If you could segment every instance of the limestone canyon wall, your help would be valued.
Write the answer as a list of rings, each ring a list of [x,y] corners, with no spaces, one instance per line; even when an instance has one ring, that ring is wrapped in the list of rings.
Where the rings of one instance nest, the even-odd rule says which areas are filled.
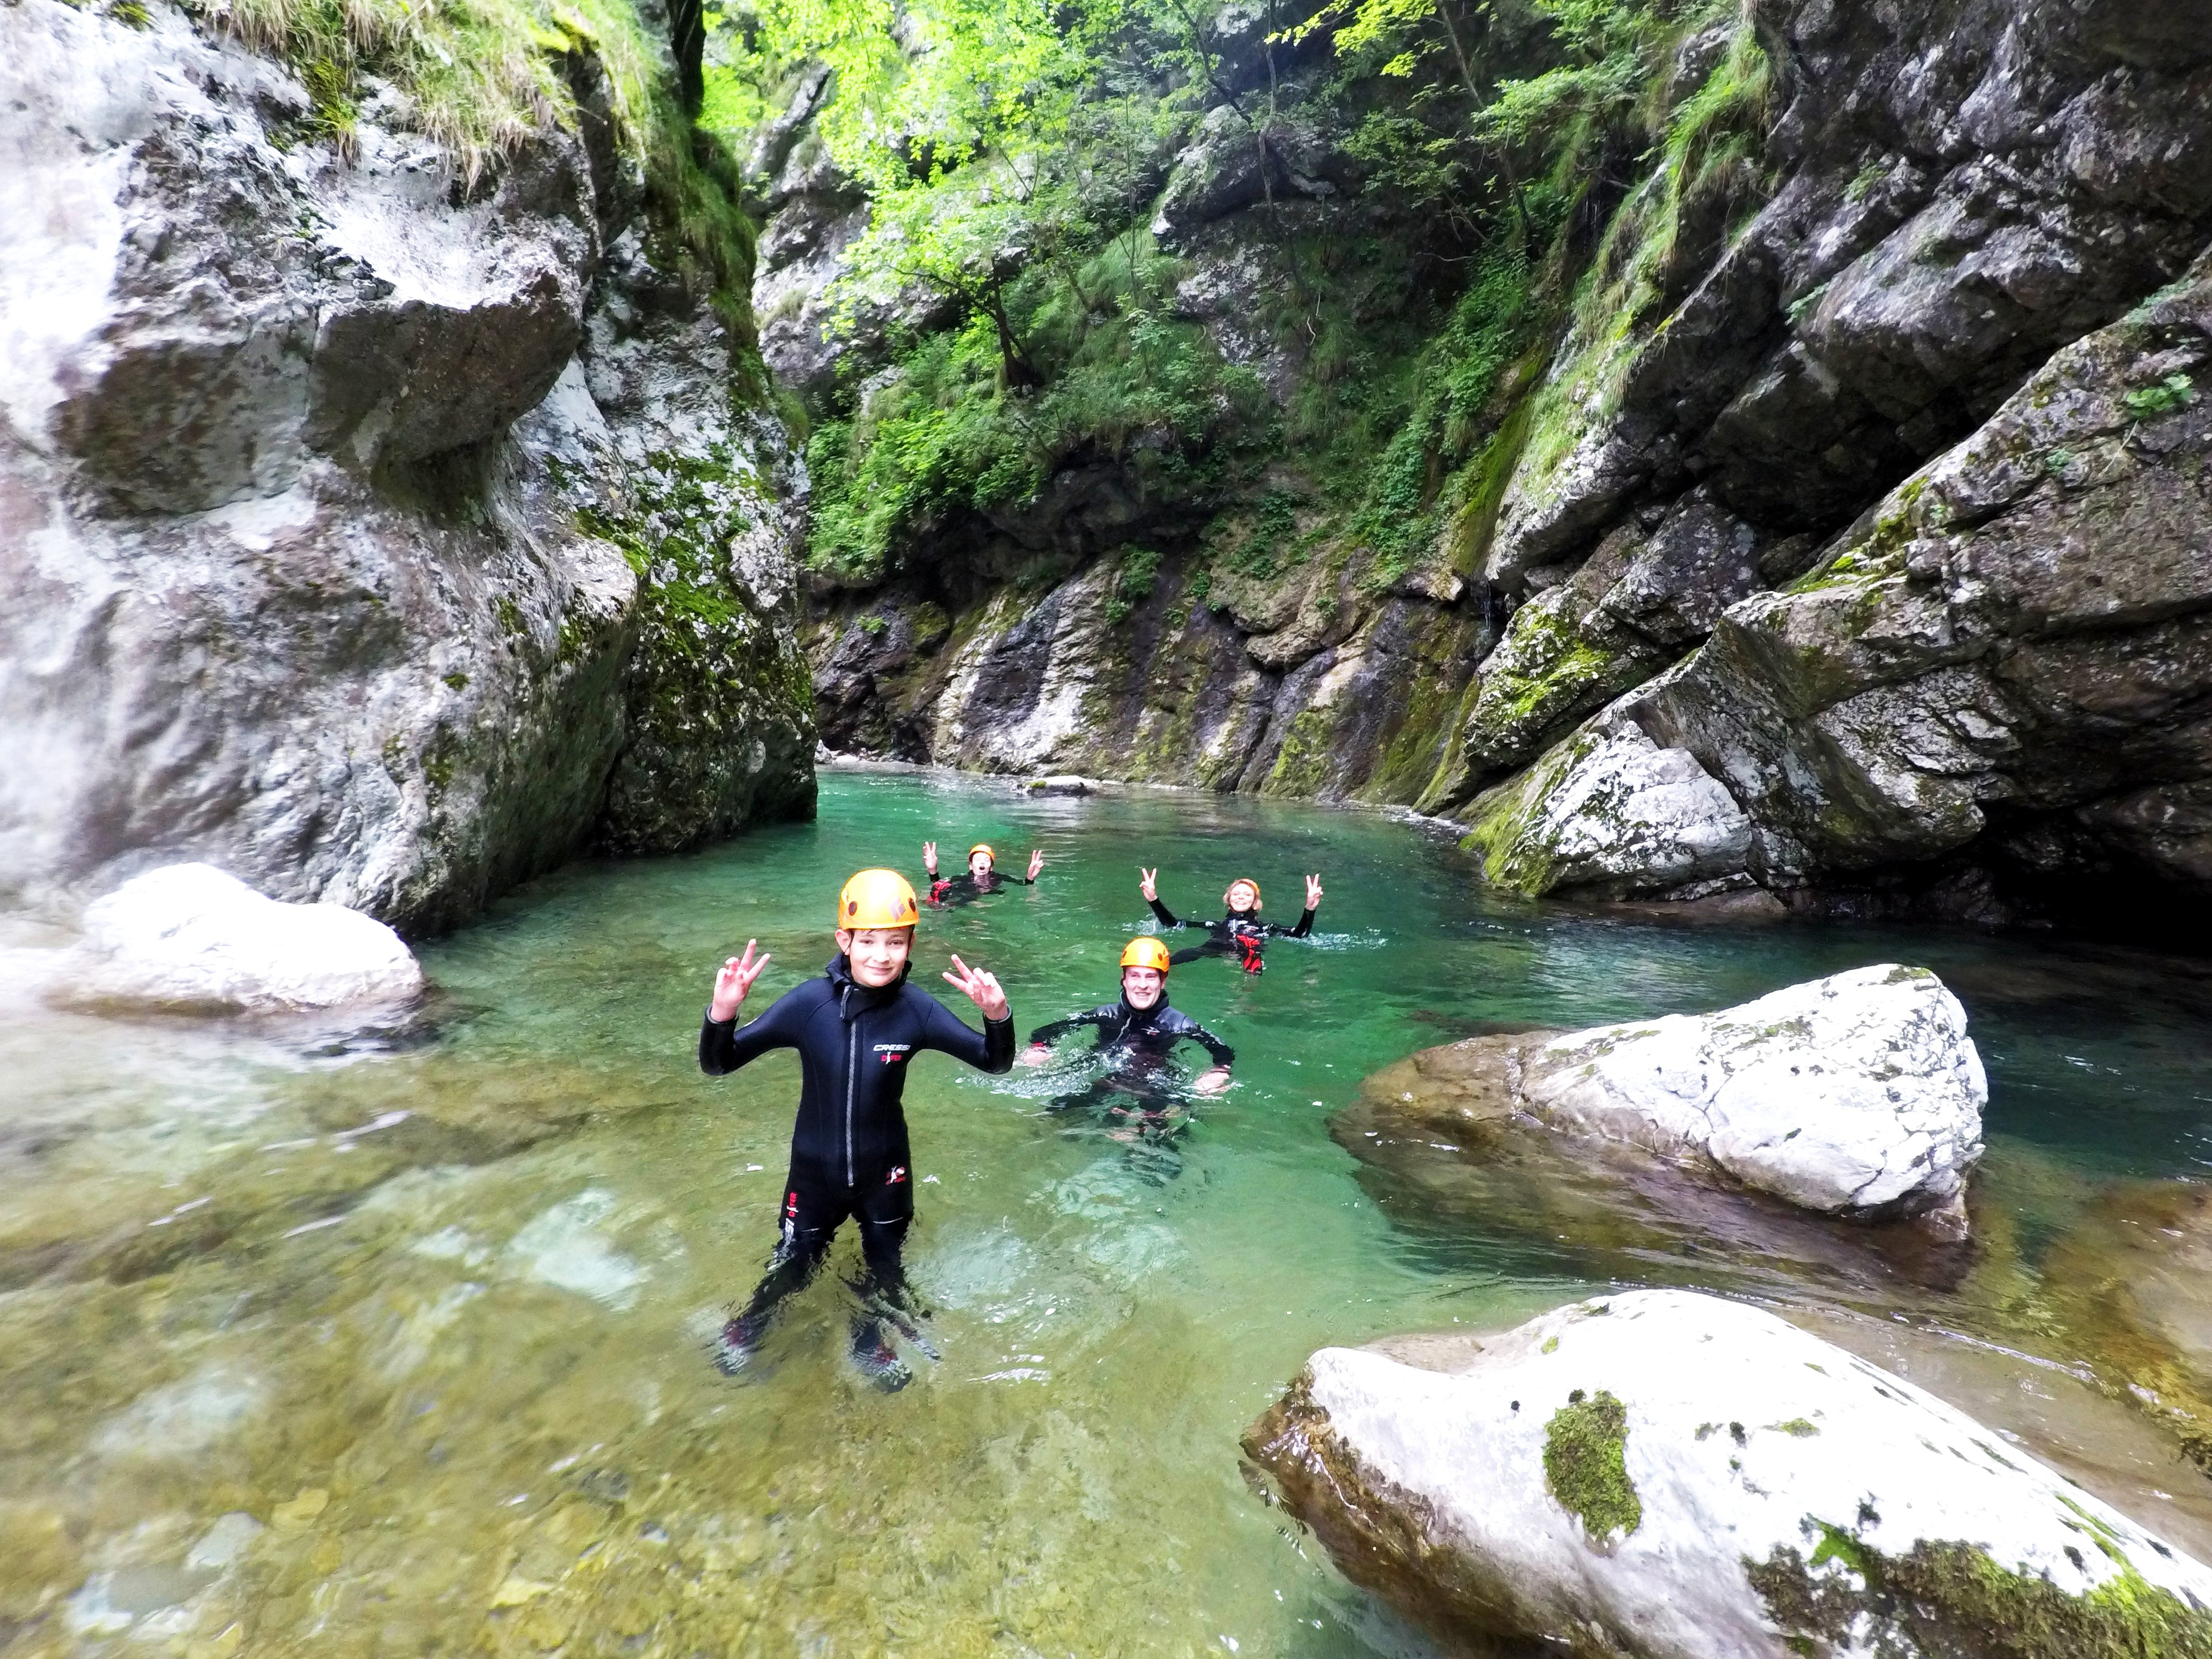
[[[580,118],[541,129],[479,179],[409,126],[403,94],[379,86],[342,142],[316,126],[311,97],[288,70],[166,6],[80,9],[50,0],[0,6],[0,887],[33,900],[83,895],[145,864],[204,857],[277,897],[336,899],[415,931],[451,924],[504,887],[582,848],[679,848],[760,817],[811,811],[814,734],[795,638],[797,482],[746,339],[726,331],[617,129],[606,73],[586,40],[556,57]]]
[[[1588,205],[1582,264],[1526,282],[1584,282],[1500,380],[1485,416],[1496,487],[1474,495],[1409,561],[1335,519],[1287,450],[1236,491],[1163,495],[1121,457],[1074,454],[1028,500],[929,521],[899,567],[860,579],[817,570],[807,636],[823,732],[831,745],[998,770],[1066,769],[1230,788],[1407,803],[1465,822],[1493,880],[1516,890],[2013,915],[2063,886],[2212,897],[2206,550],[2211,544],[2212,7],[1921,0],[1877,7],[1761,0],[1681,40],[1667,98],[1711,87],[1754,46],[1771,90],[1740,183],[1678,202],[1652,158]],[[1322,95],[1327,53],[1273,64],[1285,112],[1260,151],[1221,106],[1192,127],[1150,180],[1149,231],[1182,265],[1173,307],[1289,409],[1321,358],[1263,322],[1286,244],[1431,237],[1364,178],[1349,114]],[[869,210],[807,134],[811,88],[763,143],[754,169],[767,225],[755,292],[770,364],[810,398],[842,383],[857,407],[900,374],[885,340],[930,323],[922,305],[839,331],[820,297]],[[1222,64],[1252,63],[1251,20],[1232,7],[1216,25]],[[1634,240],[1667,204],[1666,237]]]

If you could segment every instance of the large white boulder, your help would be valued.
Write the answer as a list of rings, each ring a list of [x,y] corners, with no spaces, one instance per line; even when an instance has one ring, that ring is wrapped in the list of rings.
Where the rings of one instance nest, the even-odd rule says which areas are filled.
[[[210,865],[187,862],[138,875],[87,908],[82,922],[90,964],[79,988],[91,996],[160,1006],[216,1006],[257,1011],[303,1011],[411,999],[423,988],[422,970],[404,941],[386,925],[339,904],[274,902]]]
[[[1785,988],[1730,1010],[1583,1030],[1522,1050],[1517,1093],[1522,1108],[1555,1127],[1639,1145],[1666,1158],[1707,1159],[1744,1183],[1821,1212],[1866,1215],[1947,1212],[1962,1214],[1965,1178],[1979,1155],[1987,1082],[1960,1004],[1930,970],[1884,963]]]
[[[1633,1659],[1787,1659],[1802,1654],[1914,1659],[1971,1654],[2076,1656],[2199,1652],[2212,1637],[2212,1572],[1934,1396],[1760,1310],[1693,1293],[1655,1290],[1574,1304],[1496,1337],[1401,1345],[1417,1364],[1372,1350],[1323,1349],[1244,1443],[1350,1575],[1435,1626]]]

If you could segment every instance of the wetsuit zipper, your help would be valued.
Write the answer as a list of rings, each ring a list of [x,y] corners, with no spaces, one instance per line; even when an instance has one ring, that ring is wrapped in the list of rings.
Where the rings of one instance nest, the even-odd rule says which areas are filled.
[[[857,1072],[857,1021],[848,1017],[848,1081],[845,1120],[845,1144],[848,1190],[856,1185],[853,1146],[854,1101]],[[847,987],[843,995],[844,1001],[849,1005],[850,988]]]

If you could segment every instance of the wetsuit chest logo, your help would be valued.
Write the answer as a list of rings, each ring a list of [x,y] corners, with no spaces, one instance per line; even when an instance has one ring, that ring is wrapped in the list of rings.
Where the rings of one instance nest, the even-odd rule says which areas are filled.
[[[903,1062],[909,1058],[913,1045],[899,1043],[878,1043],[872,1048],[881,1064],[889,1065]]]

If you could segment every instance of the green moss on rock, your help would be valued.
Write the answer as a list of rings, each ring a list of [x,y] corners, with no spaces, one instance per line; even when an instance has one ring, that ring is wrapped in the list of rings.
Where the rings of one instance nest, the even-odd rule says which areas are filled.
[[[1845,1528],[1813,1518],[1808,1523],[1820,1539],[1809,1559],[1797,1549],[1779,1546],[1763,1561],[1745,1559],[1747,1574],[1791,1647],[1803,1653],[1820,1653],[1847,1646],[1853,1651],[1941,1654],[1950,1659],[2212,1659],[2212,1616],[2151,1583],[2112,1550],[2122,1571],[2082,1595],[2070,1595],[2047,1578],[2005,1568],[1978,1546],[1957,1540],[1921,1540],[1909,1553],[1887,1557]]]
[[[811,672],[793,639],[738,585],[730,566],[729,543],[764,505],[758,483],[722,443],[695,454],[656,451],[624,475],[628,499],[580,509],[580,526],[618,547],[639,576],[638,639],[629,676],[627,741],[611,779],[600,833],[609,849],[623,853],[662,853],[700,845],[760,818],[811,815],[815,799]]]
[[[1543,1457],[1547,1486],[1553,1496],[1578,1517],[1591,1540],[1602,1543],[1618,1531],[1624,1536],[1634,1533],[1642,1522],[1643,1505],[1626,1468],[1626,1409],[1619,1399],[1605,1389],[1588,1397],[1578,1389],[1547,1423]]]

